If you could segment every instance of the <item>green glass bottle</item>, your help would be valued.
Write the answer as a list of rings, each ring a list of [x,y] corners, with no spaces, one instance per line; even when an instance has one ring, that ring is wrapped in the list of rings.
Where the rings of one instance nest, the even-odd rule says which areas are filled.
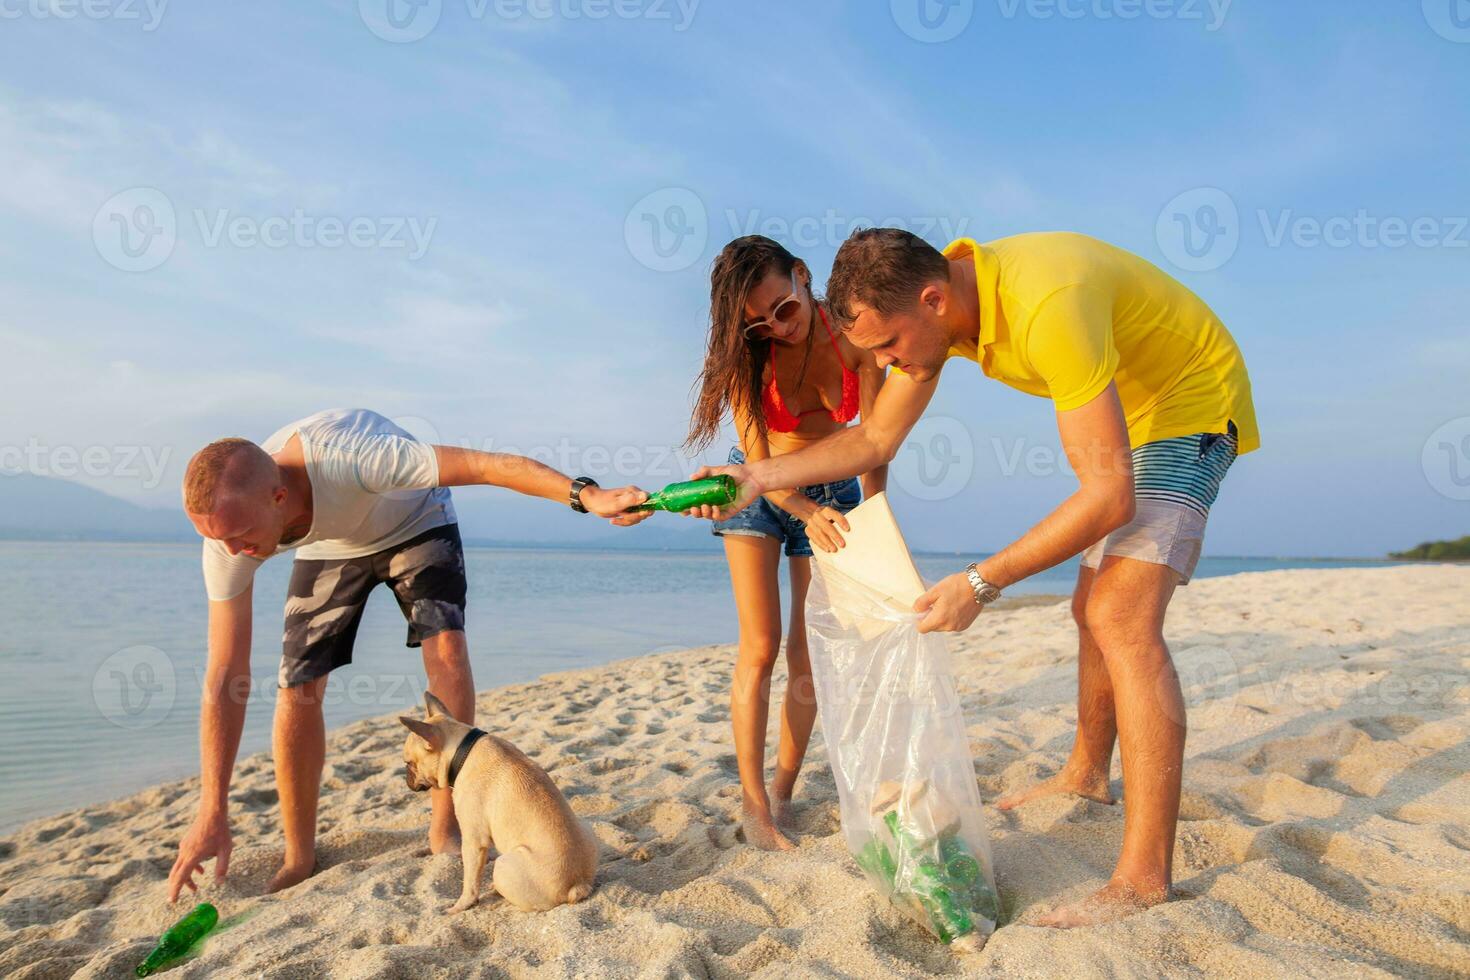
[[[674,483],[650,495],[644,503],[631,507],[632,511],[662,510],[677,513],[703,505],[724,506],[734,502],[738,493],[736,481],[727,474],[705,479]]]
[[[895,891],[896,885],[897,863],[886,845],[878,837],[872,837],[856,858],[860,866],[886,885],[889,892]]]
[[[963,840],[956,835],[949,835],[941,839],[939,847],[941,860],[944,861],[948,875],[959,883],[967,886],[979,879],[980,869],[978,861],[971,855]]]
[[[956,897],[954,884],[947,877],[944,866],[931,858],[925,858],[919,862],[914,871],[911,884],[912,890],[926,910],[941,941],[947,944],[957,938],[974,930],[975,926],[972,918]]]
[[[188,914],[165,932],[154,949],[135,970],[137,977],[146,977],[160,969],[168,963],[185,955],[208,933],[215,927],[218,921],[218,911],[211,903],[200,903]]]

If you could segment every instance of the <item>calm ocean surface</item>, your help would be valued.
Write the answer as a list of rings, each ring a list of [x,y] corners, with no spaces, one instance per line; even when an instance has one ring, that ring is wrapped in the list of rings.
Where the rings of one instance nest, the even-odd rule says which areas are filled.
[[[0,831],[55,811],[126,795],[159,781],[198,772],[197,720],[203,667],[206,609],[196,544],[0,543],[0,746]],[[477,687],[483,689],[648,653],[736,640],[736,620],[723,555],[472,548],[466,550],[470,590],[467,628]],[[404,623],[385,589],[371,599],[358,635],[354,664],[331,675],[325,711],[329,727],[419,704],[425,680],[419,654],[404,647]],[[264,565],[257,577],[252,692],[240,757],[268,748],[283,600],[291,562],[281,558]],[[1358,562],[1206,558],[1199,576],[1294,567],[1342,567]],[[1011,593],[1069,593],[1077,570],[1075,560],[1011,589]],[[980,556],[919,556],[925,580],[934,581]]]

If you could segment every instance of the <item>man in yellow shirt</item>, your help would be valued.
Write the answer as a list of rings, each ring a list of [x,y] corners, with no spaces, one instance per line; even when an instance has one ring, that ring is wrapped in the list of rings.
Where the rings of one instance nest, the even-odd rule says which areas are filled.
[[[898,371],[886,382],[870,417],[803,450],[741,466],[706,469],[695,475],[730,472],[742,486],[739,500],[721,512],[707,507],[694,516],[725,517],[767,491],[839,480],[889,462],[926,408],[946,360],[957,355],[975,361],[986,375],[1018,390],[1054,400],[1062,447],[1078,478],[1078,489],[1023,537],[984,561],[944,579],[917,602],[921,630],[963,630],[1008,586],[1080,553],[1083,559],[1071,607],[1079,630],[1078,732],[1070,758],[1054,778],[998,801],[1006,810],[1043,796],[1065,792],[1112,804],[1109,777],[1114,744],[1119,743],[1128,798],[1121,855],[1108,885],[1084,901],[1055,908],[1041,922],[1061,927],[1102,922],[1169,897],[1185,738],[1185,706],[1162,628],[1171,594],[1195,571],[1210,506],[1234,457],[1260,445],[1249,382],[1241,352],[1219,318],[1186,287],[1138,256],[1085,236],[1067,233],[1026,234],[982,245],[963,238],[940,252],[905,230],[874,229],[856,232],[839,250],[828,285],[828,302],[852,341]]]

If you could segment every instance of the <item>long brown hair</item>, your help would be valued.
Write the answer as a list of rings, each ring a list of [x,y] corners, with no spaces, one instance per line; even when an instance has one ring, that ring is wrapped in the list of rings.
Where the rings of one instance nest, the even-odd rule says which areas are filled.
[[[761,382],[771,343],[768,338],[744,336],[745,301],[750,291],[772,271],[789,278],[798,260],[778,242],[764,236],[750,235],[735,239],[726,245],[711,267],[711,302],[707,352],[703,368],[692,388],[698,392],[685,447],[699,453],[716,438],[726,412],[738,406],[750,416],[762,438],[768,430],[761,406]]]

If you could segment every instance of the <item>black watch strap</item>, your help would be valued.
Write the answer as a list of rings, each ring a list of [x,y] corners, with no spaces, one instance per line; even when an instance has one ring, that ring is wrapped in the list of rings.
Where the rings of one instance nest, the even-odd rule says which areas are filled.
[[[581,493],[588,486],[596,487],[600,485],[593,479],[586,477],[578,477],[572,481],[569,499],[569,503],[572,509],[579,513],[588,513],[581,500]]]

